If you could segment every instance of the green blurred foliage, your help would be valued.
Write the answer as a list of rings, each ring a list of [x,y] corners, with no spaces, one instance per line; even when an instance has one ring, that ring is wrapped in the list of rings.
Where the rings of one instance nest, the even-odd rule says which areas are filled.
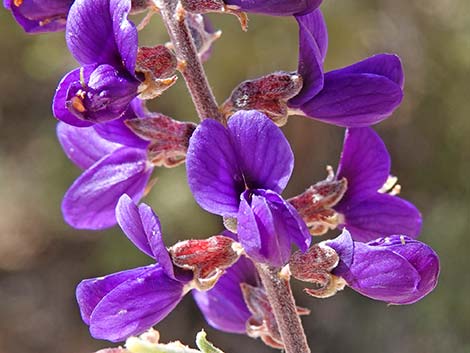
[[[394,174],[399,176],[404,195],[422,210],[425,221],[421,239],[434,247],[441,257],[442,271],[439,287],[422,301],[412,306],[390,307],[347,290],[328,300],[311,299],[302,294],[300,283],[294,283],[299,304],[310,308],[313,314],[303,319],[313,352],[452,353],[470,352],[470,301],[465,299],[470,291],[470,276],[468,261],[470,218],[470,99],[470,3],[466,0],[387,0],[349,1],[325,0],[324,9],[330,33],[329,50],[326,63],[328,69],[344,66],[378,52],[397,52],[402,58],[406,73],[405,101],[397,112],[377,127],[392,154]],[[0,242],[0,353],[29,353],[90,352],[108,344],[91,339],[80,318],[74,298],[74,286],[83,278],[97,276],[148,263],[149,259],[137,251],[116,228],[101,232],[74,231],[64,224],[60,211],[61,196],[80,172],[63,154],[55,137],[55,123],[50,108],[54,90],[61,76],[76,65],[66,49],[62,33],[33,36],[25,35],[7,11],[1,10],[0,18]],[[224,35],[215,45],[212,58],[204,65],[220,103],[240,81],[278,70],[296,70],[297,30],[293,19],[250,16],[249,33],[242,33],[235,18],[228,16],[211,16],[216,27],[222,29]],[[193,200],[187,185],[184,166],[171,170],[158,169],[154,175],[159,180],[146,200],[160,216],[167,245],[188,237],[206,237],[223,229],[219,219],[201,210]],[[341,147],[343,129],[300,118],[292,118],[284,130],[296,154],[296,167],[285,196],[295,195],[325,175],[325,164],[336,165]],[[178,339],[190,343],[202,326],[206,328],[214,343],[228,353],[274,351],[249,338],[209,329],[189,296],[159,327],[164,341]],[[184,84],[182,80],[159,99],[150,103],[150,107],[181,120],[198,121]],[[168,39],[159,20],[157,16],[142,33],[141,44],[163,43]]]

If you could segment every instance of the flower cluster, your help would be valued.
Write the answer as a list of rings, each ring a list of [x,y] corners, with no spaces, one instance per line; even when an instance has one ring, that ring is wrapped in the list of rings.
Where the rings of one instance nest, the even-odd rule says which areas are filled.
[[[327,27],[320,9],[321,0],[180,0],[48,0],[5,0],[4,5],[26,31],[32,33],[65,30],[66,42],[79,67],[66,74],[58,85],[53,103],[53,113],[58,120],[57,135],[64,152],[83,172],[64,195],[62,209],[65,221],[75,228],[99,230],[118,224],[132,243],[154,261],[150,265],[82,281],[78,286],[76,294],[82,317],[93,337],[119,342],[145,331],[168,315],[189,290],[211,326],[221,330],[258,337],[272,347],[288,349],[279,316],[261,272],[266,268],[276,273],[277,280],[289,287],[290,276],[316,286],[305,290],[311,296],[326,298],[347,286],[365,296],[392,304],[410,304],[422,298],[435,288],[439,272],[439,258],[430,247],[416,240],[421,230],[421,214],[413,204],[397,196],[400,190],[396,177],[391,176],[391,158],[383,141],[370,126],[390,116],[403,99],[404,74],[399,56],[392,54],[378,54],[343,68],[327,72],[323,69],[328,43]],[[240,83],[213,116],[201,116],[201,123],[182,122],[146,109],[145,101],[159,96],[176,82],[178,70],[183,74],[193,95],[197,91],[188,75],[210,57],[211,47],[220,34],[214,30],[205,13],[234,13],[246,28],[246,12],[296,18],[299,30],[298,69],[294,72],[277,72]],[[188,183],[196,201],[206,211],[221,216],[226,229],[206,239],[182,241],[170,247],[165,246],[158,217],[148,205],[138,203],[152,188],[151,174],[158,167],[175,167],[186,163]],[[282,194],[293,172],[294,156],[288,141],[280,129],[294,113],[346,128],[343,148],[336,172],[329,166],[327,179],[312,184],[303,194],[286,199]],[[139,48],[138,32],[159,10],[164,18],[169,9],[176,10],[171,18],[176,24],[166,23],[173,43]],[[185,39],[190,41],[184,51],[194,51],[195,62],[188,62],[178,49]],[[316,242],[313,238],[337,230],[343,231],[337,238]],[[137,27],[130,18],[133,13],[147,11],[147,15]],[[307,309],[293,307],[299,316],[309,314]],[[195,99],[196,104],[210,104],[211,99]],[[292,245],[299,249],[292,254]]]

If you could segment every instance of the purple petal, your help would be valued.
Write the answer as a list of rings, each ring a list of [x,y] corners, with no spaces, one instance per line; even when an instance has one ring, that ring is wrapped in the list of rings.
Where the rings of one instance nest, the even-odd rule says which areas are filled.
[[[351,288],[369,297],[395,304],[410,304],[419,300],[435,288],[439,273],[439,259],[437,255],[429,246],[405,236],[394,235],[390,237],[382,238],[366,244],[355,241],[353,248],[353,263],[343,263],[334,270],[334,274],[343,277]],[[341,258],[344,250],[336,246],[337,239],[327,243],[338,251]]]
[[[356,243],[354,253],[354,261],[348,272],[343,274],[334,272],[336,274],[343,277],[351,288],[368,297],[392,303],[401,303],[411,293],[415,292],[418,286],[420,280],[420,276],[418,272],[405,258],[391,251],[379,247],[374,248],[362,243]]]
[[[57,135],[60,143],[65,153],[69,159],[73,161],[76,165],[82,169],[87,169],[104,156],[123,146],[103,139],[99,136],[92,127],[79,128],[60,122],[57,125]]]
[[[404,84],[404,75],[402,63],[398,55],[392,54],[378,54],[346,67],[329,72],[332,75],[350,74],[354,73],[358,74],[367,73],[386,77],[387,78],[394,82],[402,88]]]
[[[398,254],[407,259],[410,264],[417,270],[420,275],[420,281],[416,291],[410,296],[400,302],[399,304],[410,304],[415,302],[422,298],[436,287],[438,279],[440,267],[439,262],[439,258],[432,248],[425,244],[411,238],[394,235],[389,238],[385,238],[369,244],[370,245],[380,245]]]
[[[116,208],[116,220],[122,230],[129,239],[137,248],[150,257],[154,258],[154,255],[149,243],[139,211],[139,208],[127,194],[123,194],[119,199]]]
[[[75,69],[64,76],[57,87],[55,95],[53,99],[53,113],[56,118],[70,125],[81,127],[86,127],[94,124],[80,119],[71,113],[67,107],[66,103],[67,99],[67,94],[70,86],[76,83],[80,83],[81,79],[80,75],[82,69],[82,75],[84,79],[88,82],[90,76],[96,67],[96,65],[88,65],[81,68]]]
[[[237,333],[246,333],[246,321],[251,317],[251,313],[245,303],[240,286],[241,283],[247,283],[256,287],[259,281],[256,275],[256,270],[251,261],[244,257],[241,257],[236,264],[226,270],[225,274],[220,278],[215,286],[211,290],[204,292],[193,290],[193,296],[208,323],[215,328],[226,332]]]
[[[325,74],[324,79],[324,86],[321,92],[308,102],[300,107],[306,116],[328,123],[340,126],[349,127],[359,127],[368,126],[380,122],[390,115],[398,107],[403,97],[403,92],[400,86],[395,82],[384,76],[366,73],[354,73],[330,72]]]
[[[17,6],[13,0],[4,0],[4,6],[11,11],[17,21],[27,33],[38,33],[58,31],[63,30],[66,24],[67,14],[71,5],[74,0],[44,0],[40,1],[36,0],[24,0]]]
[[[93,311],[98,304],[107,294],[126,281],[130,279],[134,279],[149,270],[155,267],[155,265],[150,265],[120,272],[101,277],[82,280],[76,290],[76,297],[80,308],[80,312],[83,320],[86,324],[90,324],[90,317]]]
[[[346,226],[355,241],[370,241],[379,237],[383,237],[395,234],[404,234],[413,238],[417,237],[420,232],[422,223],[422,218],[418,209],[409,202],[398,197],[379,193],[358,203],[346,204],[342,202],[340,207],[335,206],[334,209],[344,215],[345,221],[341,226]]]
[[[280,129],[267,117],[262,113],[255,111],[239,111],[232,116],[228,122],[228,128],[230,132],[235,150],[238,156],[238,161],[244,177],[245,184],[251,189],[267,189],[272,190],[278,193],[282,192],[287,184],[292,173],[294,162],[294,158],[293,153],[287,140]]]
[[[66,105],[70,112],[80,119],[92,122],[96,122],[100,123],[116,119],[123,115],[127,110],[131,102],[138,94],[137,89],[139,82],[129,75],[120,73],[112,66],[105,64],[97,67],[90,75],[89,79],[84,82],[73,82],[69,87],[66,98]],[[77,99],[80,103],[77,109]]]
[[[266,263],[275,266],[282,266],[286,264],[290,258],[291,248],[291,243],[295,243],[302,251],[306,251],[310,245],[311,237],[307,228],[296,211],[285,202],[280,196],[273,192],[261,190],[256,190],[252,196],[250,191],[243,193],[238,216],[238,237],[246,252],[249,256],[259,262]]]
[[[303,80],[303,87],[299,94],[293,98],[289,100],[289,106],[294,107],[298,107],[304,104],[320,92],[323,87],[324,78],[323,77],[323,65],[327,50],[328,42],[327,28],[321,11],[318,9],[306,15],[296,17],[299,27],[299,53],[298,72],[301,76]]]
[[[159,322],[169,314],[181,300],[184,294],[183,284],[168,277],[160,266],[157,266],[135,278],[130,279],[120,285],[104,297],[95,308],[90,316],[90,333],[95,338],[104,339],[115,342],[124,340],[130,336],[140,334]]]
[[[347,269],[351,267],[353,261],[354,255],[354,243],[350,233],[345,227],[342,232],[339,236],[334,239],[326,241],[326,245],[334,249],[337,253],[340,259],[338,266],[336,268],[336,272],[339,273],[347,271]]]
[[[134,201],[138,201],[142,196],[153,169],[146,164],[146,151],[124,147],[117,150],[99,161],[86,171],[74,182],[65,195],[62,204],[62,212],[67,223],[78,229],[102,229],[112,226],[116,223],[115,208],[120,197],[126,192]]]
[[[349,207],[346,205],[353,202],[356,203],[375,194],[384,185],[390,174],[391,159],[384,143],[375,131],[371,128],[355,128],[346,130],[343,149],[337,171],[337,179],[346,178],[348,184],[346,193],[338,205],[338,207],[343,209]]]
[[[109,64],[116,67],[120,67],[124,66],[130,74],[134,75],[134,69],[138,43],[137,42],[137,31],[134,25],[126,19],[131,7],[131,0],[76,0],[70,10],[69,19],[67,23],[66,34],[67,43],[71,52],[80,64]]]
[[[130,21],[127,18],[131,10],[131,0],[110,0],[110,9],[112,12],[114,36],[123,63],[129,73],[134,74],[138,47],[138,33],[134,24]]]
[[[278,16],[288,16],[296,14],[306,14],[316,9],[321,4],[322,0],[225,0],[225,4],[236,5],[243,11],[264,14]]]
[[[137,118],[144,118],[151,115],[146,109],[142,100],[138,98],[134,98],[131,102],[121,118],[104,123],[94,125],[96,132],[102,137],[110,141],[119,143],[126,146],[140,148],[144,149],[148,146],[149,142],[142,139],[135,134],[132,130],[128,128],[124,121]]]
[[[99,124],[95,124],[93,127],[99,136],[109,141],[112,141],[129,147],[133,147],[137,148],[144,149],[148,146],[149,142],[142,139],[130,130],[124,122],[127,119],[125,118],[126,112],[125,115],[118,119]]]
[[[238,211],[239,196],[244,189],[243,177],[239,168],[236,154],[228,131],[223,125],[212,119],[205,119],[197,128],[190,139],[190,143],[186,159],[188,182],[191,190],[196,200],[201,207],[209,212],[221,215],[235,217]]]
[[[158,217],[148,205],[144,204],[140,204],[138,209],[141,221],[152,252],[154,257],[162,267],[168,277],[176,280],[173,268],[173,263],[163,241],[160,222]]]

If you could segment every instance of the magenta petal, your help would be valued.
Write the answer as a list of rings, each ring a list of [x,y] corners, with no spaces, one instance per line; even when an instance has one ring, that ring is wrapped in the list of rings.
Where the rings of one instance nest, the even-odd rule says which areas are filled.
[[[391,159],[384,143],[375,131],[371,128],[353,128],[346,130],[341,158],[337,170],[337,179],[346,178],[348,184],[346,193],[338,206],[341,207],[351,202],[357,202],[370,196],[375,194],[384,184],[390,175]]]
[[[320,93],[300,108],[307,116],[328,123],[340,126],[349,127],[359,127],[368,126],[380,122],[390,115],[398,106],[401,102],[403,97],[403,92],[400,86],[385,76],[365,73],[358,74],[354,73],[339,73],[331,72],[324,75],[324,87]]]
[[[359,241],[370,241],[380,237],[389,236],[395,234],[403,234],[413,238],[417,237],[420,233],[422,222],[422,218],[418,209],[413,205],[407,201],[395,196],[379,193],[358,203],[344,204],[343,202],[340,207],[335,207],[335,210],[341,213],[345,218],[344,226],[350,231],[354,240]]]
[[[404,84],[404,76],[403,67],[399,56],[392,54],[378,54],[346,67],[329,72],[329,74],[333,75],[357,73],[357,74],[366,73],[373,74],[386,77],[387,78],[394,82],[402,88]]]
[[[267,117],[262,113],[255,111],[239,111],[232,116],[228,123],[228,127],[243,175],[246,184],[249,189],[267,189],[272,190],[278,193],[282,192],[287,184],[292,173],[294,162],[294,158],[293,153],[287,140],[280,129]]]
[[[242,334],[246,332],[246,322],[252,316],[244,300],[240,285],[246,283],[254,286],[258,285],[258,279],[256,275],[256,270],[251,261],[242,256],[232,267],[228,268],[223,276],[218,280],[216,285],[210,290],[204,292],[193,290],[193,296],[209,325],[215,328],[226,332]]]
[[[111,291],[121,284],[130,279],[134,279],[155,266],[156,265],[150,265],[120,272],[101,277],[82,280],[76,290],[76,296],[82,318],[86,324],[90,324],[90,317],[93,311],[100,301]]]
[[[53,99],[53,105],[52,107],[54,116],[58,119],[70,125],[81,127],[86,127],[94,124],[80,119],[70,112],[67,106],[67,96],[70,86],[75,83],[80,83],[80,72],[82,71],[83,78],[87,81],[93,71],[96,67],[96,65],[88,65],[81,68],[75,69],[67,74],[60,82],[56,90],[55,95]]]
[[[69,159],[73,161],[76,165],[82,169],[86,169],[103,157],[111,153],[122,146],[122,145],[108,141],[100,137],[92,127],[86,127],[80,128],[69,125],[62,122],[57,123],[57,135],[60,143],[65,153]]]
[[[102,159],[85,172],[74,182],[65,195],[62,204],[62,212],[67,223],[78,229],[102,229],[112,226],[116,223],[115,208],[121,195],[125,193],[131,196],[133,200],[137,201],[142,197],[145,187],[153,169],[146,164],[146,151],[124,147]]]
[[[293,98],[289,100],[289,106],[294,107],[298,107],[314,97],[323,87],[323,66],[328,44],[328,38],[326,25],[322,14],[320,10],[316,10],[309,14],[296,17],[299,27],[299,53],[298,72],[301,76],[303,80],[303,87],[299,94]]]
[[[140,334],[159,322],[171,312],[181,300],[184,294],[184,284],[168,277],[160,266],[155,267],[140,275],[121,284],[103,298],[92,312],[90,319],[90,333],[95,338],[104,339],[115,342],[124,340],[130,336]]]
[[[200,206],[209,212],[225,216],[237,216],[239,201],[239,196],[244,189],[243,176],[239,168],[236,154],[228,130],[218,122],[212,119],[206,119],[197,127],[190,140],[190,144],[186,159],[186,163],[189,186],[196,200]]]

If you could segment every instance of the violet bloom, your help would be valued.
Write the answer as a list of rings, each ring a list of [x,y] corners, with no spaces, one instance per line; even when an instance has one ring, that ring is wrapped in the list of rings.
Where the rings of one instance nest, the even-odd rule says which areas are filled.
[[[247,326],[247,322],[252,315],[244,300],[243,294],[240,285],[244,283],[254,286],[261,286],[260,281],[253,263],[245,257],[241,257],[234,265],[226,270],[224,275],[220,277],[216,285],[210,291],[193,291],[193,296],[198,306],[208,323],[213,327],[219,330],[232,333],[246,333]]]
[[[179,269],[177,273],[173,266],[172,261],[162,239],[160,223],[158,218],[149,206],[143,204],[136,206],[129,196],[124,195],[120,200],[116,210],[116,216],[119,224],[126,235],[140,250],[155,260],[156,264],[119,272],[102,277],[83,280],[77,287],[76,295],[82,318],[90,328],[91,335],[95,338],[104,339],[115,342],[125,340],[127,337],[140,334],[166,317],[181,300],[188,290],[187,285],[192,278],[191,272]]]
[[[337,171],[336,180],[345,178],[347,182],[347,189],[344,197],[332,208],[341,215],[340,227],[346,227],[351,233],[354,239],[360,241],[369,241],[381,236],[389,236],[395,234],[404,234],[413,238],[417,237],[421,229],[422,220],[420,212],[413,204],[396,196],[392,191],[389,195],[386,189],[391,187],[386,184],[390,177],[391,159],[385,145],[376,132],[371,128],[353,128],[346,131],[343,149]]]
[[[335,177],[332,167],[328,167],[329,175],[326,179],[311,186],[303,193],[289,200],[305,221],[312,235],[321,235],[332,229],[346,227],[351,233],[353,238],[358,241],[369,241],[381,236],[387,236],[395,234],[405,234],[413,238],[418,236],[422,221],[420,211],[412,204],[396,196],[402,188],[396,183],[397,178],[390,175],[391,160],[385,145],[378,135],[369,127],[364,128],[351,128],[346,130],[343,149],[336,176]]]
[[[57,127],[58,138],[67,156],[79,167],[85,171],[72,185],[66,193],[62,203],[62,211],[66,222],[75,228],[84,229],[102,229],[116,225],[115,208],[117,203],[122,194],[127,193],[135,201],[141,200],[153,169],[152,164],[148,161],[146,148],[149,143],[134,135],[124,124],[121,118],[119,120],[93,127],[79,128],[60,122]],[[113,142],[105,138],[109,135],[113,136]]]
[[[321,4],[322,0],[225,0],[224,2],[229,5],[234,5],[239,7],[241,11],[263,14],[277,16],[304,15],[314,10]]]
[[[307,15],[296,17],[299,27],[299,57],[298,72],[302,76],[304,84],[300,93],[289,101],[290,112],[312,118],[335,125],[347,127],[357,127],[366,126],[380,122],[391,114],[399,105],[403,96],[404,75],[399,57],[392,54],[379,54],[343,68],[325,73],[323,71],[323,63],[326,55],[328,43],[327,29],[321,11],[317,10]]]
[[[204,120],[195,131],[191,138],[187,156],[187,170],[189,186],[196,200],[203,209],[226,218],[236,218],[238,222],[237,231],[239,240],[246,252],[253,260],[275,266],[282,266],[289,261],[292,242],[304,251],[308,248],[311,238],[304,223],[294,208],[279,195],[285,187],[291,175],[294,161],[292,150],[280,129],[263,114],[256,111],[240,111],[233,115],[228,122],[227,128],[215,120],[211,119]]]
[[[119,118],[127,109],[129,104],[138,94],[138,87],[140,82],[136,77],[135,71],[138,43],[137,30],[132,22],[127,19],[131,8],[131,0],[78,0],[71,6],[66,31],[66,40],[71,53],[82,66],[68,73],[59,84],[53,102],[53,109],[55,117],[71,125],[82,127]]]
[[[394,235],[376,240],[368,243],[354,242],[348,231],[344,230],[338,238],[324,243],[336,251],[340,258],[339,265],[331,272],[336,276],[343,278],[349,287],[368,297],[394,304],[411,304],[421,299],[433,290],[437,284],[439,272],[439,259],[436,253],[427,245],[403,235]]]
[[[66,24],[67,15],[74,0],[4,0],[3,3],[5,8],[11,11],[16,20],[23,28],[27,33],[37,33],[59,31],[64,29]]]

